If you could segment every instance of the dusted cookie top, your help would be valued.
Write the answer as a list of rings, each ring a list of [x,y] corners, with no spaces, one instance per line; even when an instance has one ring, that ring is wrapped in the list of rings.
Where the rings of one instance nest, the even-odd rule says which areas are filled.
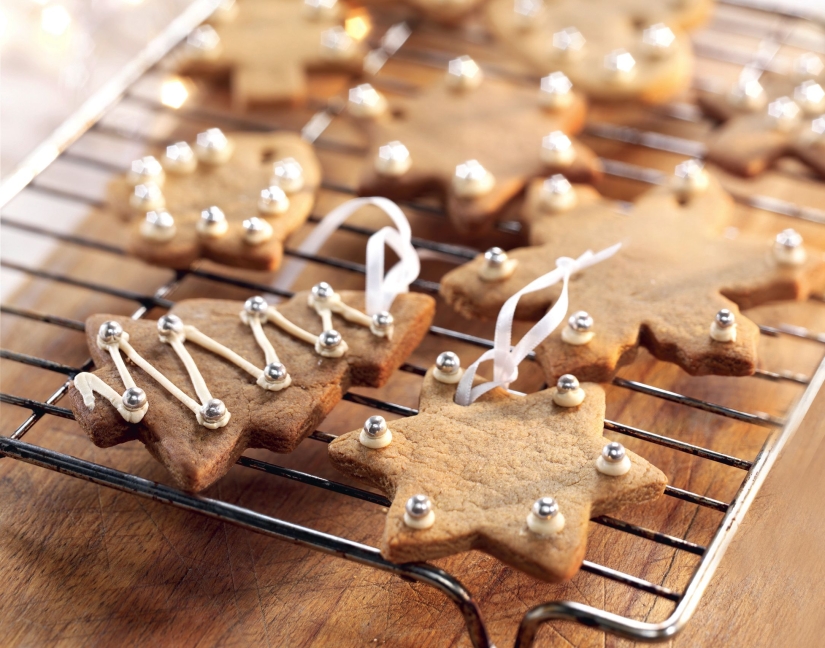
[[[531,281],[554,268],[556,259],[563,254],[574,257],[589,249],[596,250],[619,241],[623,247],[606,263],[591,267],[571,278],[570,322],[538,346],[536,353],[549,382],[568,372],[581,379],[607,383],[619,367],[634,360],[638,346],[645,346],[656,358],[676,363],[691,374],[750,375],[756,367],[757,326],[738,311],[778,299],[803,299],[825,285],[825,260],[821,251],[805,250],[800,237],[790,230],[779,233],[775,241],[742,236],[731,240],[722,236],[722,231],[731,221],[733,203],[727,192],[695,162],[681,164],[673,187],[658,187],[641,196],[629,215],[618,212],[613,202],[603,199],[590,186],[548,187],[548,181],[535,181],[528,191],[523,214],[530,227],[530,246],[505,253],[512,264],[508,275],[491,281],[484,271],[491,262],[481,256],[444,276],[440,289],[447,302],[467,317],[495,317],[505,300]],[[523,296],[518,305],[517,317],[538,320],[558,297],[560,288],[556,286]],[[573,191],[575,199],[558,208],[556,195]]]
[[[693,63],[692,47],[685,30],[704,21],[712,5],[711,0],[688,0],[684,2],[651,2],[642,0],[555,0],[544,2],[540,0],[491,0],[487,7],[488,23],[499,38],[531,64],[539,74],[563,71],[585,95],[601,100],[638,100],[648,103],[663,103],[690,86]]]
[[[224,133],[214,127],[199,134],[193,142],[175,142],[152,156],[135,161],[129,173],[113,180],[109,188],[106,210],[132,222],[129,247],[133,254],[153,264],[184,269],[198,259],[207,258],[226,265],[262,270],[275,270],[281,265],[284,240],[306,221],[314,204],[316,191],[321,181],[320,165],[311,146],[294,133]]]
[[[359,194],[380,195],[399,200],[409,199],[428,193],[436,193],[444,197],[448,214],[455,228],[468,237],[478,236],[491,228],[503,207],[524,189],[529,180],[544,173],[563,172],[576,181],[589,182],[600,175],[600,164],[592,151],[570,137],[583,128],[587,104],[563,75],[534,85],[521,85],[487,76],[470,57],[459,57],[450,62],[444,78],[420,90],[412,97],[383,98],[372,88],[362,85],[350,91],[349,110],[362,122],[371,142],[370,159],[372,163],[360,180]],[[375,110],[365,115],[365,104],[375,106]]]
[[[667,481],[663,473],[643,459],[610,442],[603,435],[605,405],[603,389],[593,384],[583,384],[584,400],[576,407],[563,407],[553,402],[557,388],[519,397],[497,387],[466,408],[453,403],[456,385],[439,381],[430,370],[423,382],[419,415],[386,423],[392,440],[383,447],[369,447],[362,442],[362,430],[340,436],[329,447],[331,461],[342,472],[362,479],[385,492],[392,499],[381,544],[382,555],[394,562],[425,561],[477,548],[543,580],[556,581],[569,578],[578,570],[584,555],[590,518],[659,497]],[[606,461],[622,468],[610,471],[600,467]]]
[[[246,447],[261,447],[277,452],[290,452],[319,424],[351,386],[381,386],[414,349],[426,333],[434,312],[434,299],[415,293],[399,294],[390,310],[392,329],[363,320],[364,294],[356,291],[343,291],[329,314],[334,330],[324,324],[326,308],[309,305],[309,293],[303,292],[275,308],[256,297],[244,302],[198,299],[179,302],[161,321],[134,321],[125,316],[96,315],[87,320],[87,339],[97,370],[76,376],[68,394],[77,420],[98,447],[108,447],[134,439],[140,440],[183,489],[201,491],[227,472]],[[187,355],[195,366],[194,374],[185,366]]]

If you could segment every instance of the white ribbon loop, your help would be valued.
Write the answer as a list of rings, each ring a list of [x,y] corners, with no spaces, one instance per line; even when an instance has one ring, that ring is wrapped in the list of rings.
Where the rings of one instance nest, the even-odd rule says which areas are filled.
[[[536,279],[510,297],[501,308],[497,319],[493,348],[487,351],[475,362],[467,368],[457,388],[454,402],[463,406],[468,406],[485,393],[499,386],[508,387],[518,376],[518,365],[565,320],[569,306],[568,285],[570,276],[611,257],[621,248],[621,242],[597,253],[588,250],[577,259],[562,257],[557,260],[555,269]],[[518,301],[523,295],[542,290],[559,282],[563,282],[561,294],[551,309],[530,329],[516,345],[511,347],[513,321]],[[492,359],[494,363],[493,380],[473,387],[473,383],[479,364]]]
[[[420,257],[411,243],[411,228],[402,210],[391,200],[381,197],[366,197],[349,200],[330,211],[296,250],[304,254],[315,254],[334,231],[340,227],[354,212],[369,204],[378,207],[392,220],[395,227],[384,227],[368,238],[366,249],[366,313],[370,316],[382,311],[388,311],[397,295],[408,291],[409,286],[420,274]],[[306,263],[292,261],[282,269],[276,282],[277,287],[287,289],[291,288]],[[384,274],[385,245],[391,248],[399,256],[399,261]]]

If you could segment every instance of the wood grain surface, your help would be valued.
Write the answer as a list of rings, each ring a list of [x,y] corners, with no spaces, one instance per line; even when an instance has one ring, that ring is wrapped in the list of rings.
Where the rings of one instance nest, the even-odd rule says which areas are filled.
[[[0,460],[0,644],[14,646],[66,645],[468,646],[469,639],[456,607],[441,594],[425,586],[193,514],[4,458]],[[775,466],[687,629],[669,643],[676,646],[821,646],[825,522],[821,513],[825,476],[815,458],[825,448],[824,393]],[[488,556],[475,552],[436,561],[472,591],[498,648],[512,644],[519,621],[529,608],[550,600],[572,599],[639,620],[662,621],[673,611],[674,603],[582,571],[566,584],[547,585],[504,566]],[[384,511],[377,506],[238,466],[204,494],[297,524],[375,546],[382,530]],[[764,442],[768,430],[610,386],[607,418],[752,461]],[[644,355],[621,376],[735,408],[782,416],[803,391],[799,385],[756,378],[695,378]],[[700,557],[592,523],[586,559],[680,591],[687,583]],[[44,267],[53,274],[149,296],[174,274],[106,250],[63,241]],[[23,439],[28,442],[169,484],[169,477],[138,442],[103,450],[93,446],[73,421],[46,415]],[[48,278],[31,277],[8,305],[81,321],[96,312],[132,313],[136,301]],[[730,502],[745,472],[633,438],[615,437],[662,469],[673,486]],[[2,348],[79,368],[89,356],[81,332],[5,314],[2,319]],[[722,513],[666,496],[653,503],[622,512],[621,519],[706,546],[717,529]],[[747,194],[763,194],[814,207],[822,206],[823,186],[790,163],[756,180],[744,181],[719,173],[728,188]],[[358,131],[341,118],[332,124],[318,148],[328,183],[353,187],[364,161],[329,142],[363,145]],[[761,368],[812,374],[823,354],[823,345],[786,336],[761,338]],[[590,121],[606,121],[701,140],[711,125],[674,120],[642,108],[594,108]],[[0,381],[2,392],[44,401],[66,378],[61,374],[3,360]],[[795,226],[810,244],[825,249],[825,227],[739,206],[730,227],[771,237],[782,228]],[[815,301],[771,305],[748,312],[757,322],[772,325],[787,323],[825,332],[825,303]],[[348,482],[329,465],[324,444],[309,439],[289,456],[253,451],[247,455],[335,480]],[[630,646],[629,642],[571,623],[550,623],[539,631],[537,646]],[[587,141],[602,156],[669,172],[684,157],[588,136]],[[167,298],[174,300],[206,296],[244,299],[250,291],[188,274]],[[400,371],[383,390],[358,390],[391,402],[416,407],[420,377]],[[449,242],[457,240],[444,217],[429,210],[408,209],[415,236]],[[339,288],[361,288],[363,275],[309,263],[295,288],[305,288],[323,277]],[[426,367],[441,350],[454,349],[467,364],[481,349],[429,335],[409,361]],[[379,76],[415,84],[432,82],[441,72],[399,56]],[[343,401],[320,427],[334,435],[359,427],[372,410]],[[93,217],[77,233],[88,239],[122,248],[126,238],[121,223]],[[364,237],[341,231],[321,251],[342,259],[363,260]],[[492,323],[461,320],[440,302],[435,324],[490,338]],[[408,49],[473,50],[469,45],[436,31],[415,34]],[[608,196],[631,201],[646,185],[609,176],[599,188]],[[295,130],[310,117],[308,108],[254,115]],[[0,406],[0,433],[9,435],[30,412],[4,404]],[[268,284],[274,275],[223,268],[204,261],[198,269]],[[313,79],[311,93],[322,98],[347,88],[345,78],[326,76]],[[542,384],[537,367],[525,362],[516,389],[535,390]],[[59,230],[62,200],[42,195],[36,205],[54,214],[49,230]],[[350,196],[326,189],[314,212],[321,215]],[[493,243],[509,248],[524,243],[519,235],[497,232],[477,248]],[[176,135],[189,135],[205,123],[186,117],[186,108],[177,118]],[[436,282],[450,265],[445,261],[426,261],[423,276]],[[206,91],[202,101],[218,111],[229,104],[225,93]],[[112,144],[93,147],[97,156],[124,165]],[[735,71],[706,61],[697,73],[731,75]],[[382,222],[367,210],[352,222],[374,226]],[[308,224],[289,241],[295,246],[312,226]],[[475,48],[479,59],[495,57],[495,51]],[[25,209],[13,217],[25,221]]]

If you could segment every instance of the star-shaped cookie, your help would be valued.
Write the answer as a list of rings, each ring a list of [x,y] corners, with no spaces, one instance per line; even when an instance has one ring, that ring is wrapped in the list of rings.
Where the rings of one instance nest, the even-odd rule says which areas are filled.
[[[708,182],[705,190],[682,203],[671,187],[656,187],[641,197],[628,215],[617,212],[615,205],[586,186],[566,187],[577,202],[558,214],[547,210],[548,185],[538,180],[529,189],[523,214],[530,225],[531,246],[507,252],[509,276],[489,277],[490,262],[481,256],[444,276],[440,290],[447,302],[467,317],[495,317],[505,300],[534,279],[553,269],[560,256],[576,257],[588,249],[599,250],[621,241],[623,247],[610,259],[573,276],[570,286],[570,312],[585,311],[545,340],[535,351],[549,382],[568,372],[585,381],[608,382],[620,366],[630,363],[641,345],[659,359],[676,363],[690,374],[749,375],[755,371],[758,327],[738,311],[781,299],[805,299],[813,290],[825,287],[825,259],[821,251],[805,250],[795,232],[783,231],[774,242],[742,236],[732,239],[721,236],[733,210],[732,200],[713,177],[697,174],[697,182]],[[516,317],[538,320],[560,294],[557,286],[521,297]]]
[[[640,457],[628,451],[629,471],[619,476],[607,476],[596,467],[607,440],[603,435],[605,396],[601,386],[584,383],[585,399],[579,407],[560,407],[553,402],[555,388],[519,397],[497,387],[466,408],[453,402],[457,385],[438,382],[431,368],[423,382],[418,416],[387,422],[393,440],[384,448],[368,448],[360,442],[360,430],[342,435],[329,446],[329,455],[335,467],[382,490],[392,499],[381,544],[382,556],[394,562],[429,560],[474,549],[482,550],[517,568],[548,581],[570,579],[583,561],[590,518],[659,497],[667,481],[663,473]],[[537,499],[552,496],[564,521],[562,529],[543,534],[530,530],[527,520]],[[428,528],[412,528],[406,520],[405,505],[416,495],[428,496],[435,522]]]
[[[157,265],[185,269],[198,259],[205,258],[227,265],[260,270],[275,270],[281,265],[284,240],[305,222],[311,212],[321,175],[320,165],[311,146],[294,133],[232,133],[225,137],[217,128],[198,134],[198,143],[180,142],[132,164],[144,174],[127,173],[113,180],[108,190],[107,210],[130,222],[129,249],[135,256]],[[222,147],[221,160],[203,161],[197,157],[218,156],[217,150]]]
[[[542,74],[560,70],[588,97],[611,101],[635,99],[648,103],[663,103],[689,86],[692,73],[693,57],[689,38],[685,30],[705,21],[712,4],[711,0],[690,0],[683,2],[647,2],[643,0],[557,0],[545,3],[533,1],[492,0],[487,6],[488,22],[498,37]]]
[[[747,177],[759,175],[781,158],[794,157],[825,178],[825,91],[825,75],[798,75],[794,77],[768,73],[758,80],[749,77],[746,71],[728,94],[704,92],[698,95],[699,104],[707,114],[724,123],[711,133],[708,142],[707,158],[728,171]]]
[[[348,32],[343,28],[345,9],[343,3],[336,0],[242,0],[234,18],[198,28],[188,39],[183,49],[180,71],[185,74],[229,74],[233,107],[243,110],[253,105],[303,101],[307,96],[307,71],[341,70],[354,73],[360,73],[364,52],[361,42],[366,33],[367,24],[363,21]]]
[[[354,88],[350,95],[350,111],[364,112],[363,104],[377,104],[377,109],[359,119],[367,131],[370,143],[370,165],[361,177],[359,191],[360,195],[380,195],[399,200],[408,200],[424,194],[435,193],[443,197],[448,215],[456,229],[467,237],[478,236],[491,229],[504,206],[524,189],[529,180],[544,173],[562,171],[578,182],[589,182],[599,177],[601,170],[598,158],[589,148],[569,137],[583,129],[586,110],[585,99],[572,90],[568,80],[562,76],[544,84],[544,90],[494,78],[484,78],[476,63],[466,56],[452,61],[446,79],[422,88],[414,97],[395,97],[388,101],[367,85]]]
[[[93,374],[112,388],[114,403],[105,396],[88,392],[99,382],[87,374],[76,377],[68,395],[76,418],[97,446],[109,447],[135,439],[142,441],[153,456],[167,468],[179,486],[190,491],[202,491],[227,472],[247,447],[287,454],[312,432],[351,386],[381,386],[414,349],[426,333],[434,312],[434,299],[425,295],[409,293],[398,295],[391,310],[394,322],[391,336],[376,336],[369,328],[335,315],[332,322],[347,348],[342,357],[325,357],[307,340],[299,339],[272,321],[272,315],[262,327],[288,377],[273,371],[280,384],[269,383],[195,342],[195,336],[187,331],[185,345],[213,398],[221,400],[229,416],[224,426],[210,429],[181,401],[129,357],[123,359],[137,387],[141,389],[148,408],[140,421],[132,424],[125,419],[131,412],[121,409],[120,395],[125,385],[109,351],[99,345],[99,329],[105,321],[117,322],[128,337],[128,345],[198,405],[202,400],[181,358],[170,345],[159,340],[158,321],[134,321],[125,316],[95,315],[87,321],[87,339],[96,368]],[[197,299],[177,303],[169,313],[250,362],[252,369],[263,370],[269,363],[250,326],[240,319],[245,303],[219,300]],[[315,336],[324,329],[317,311],[308,305],[308,292],[302,292],[276,308],[288,321]],[[344,290],[339,294],[343,302],[363,312],[364,293]]]

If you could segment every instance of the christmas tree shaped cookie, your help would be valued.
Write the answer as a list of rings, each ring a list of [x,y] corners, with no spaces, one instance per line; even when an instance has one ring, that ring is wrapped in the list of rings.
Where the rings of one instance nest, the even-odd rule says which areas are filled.
[[[468,237],[476,236],[490,229],[504,206],[524,189],[529,180],[544,173],[562,171],[579,182],[594,180],[601,171],[595,153],[570,137],[583,129],[586,103],[563,74],[550,75],[535,86],[515,84],[511,82],[486,76],[471,58],[464,56],[450,62],[444,79],[423,88],[412,97],[388,98],[366,83],[350,90],[348,107],[351,115],[364,125],[371,143],[370,164],[360,181],[359,194],[380,195],[405,201],[431,192],[443,197],[447,213],[456,229]]]
[[[527,283],[551,269],[560,252],[573,253],[621,240],[623,246],[610,263],[586,269],[572,279],[576,290],[569,305],[573,313],[567,326],[552,335],[535,350],[549,381],[569,372],[584,380],[608,382],[619,367],[632,361],[639,346],[644,346],[657,358],[677,364],[691,374],[750,375],[756,367],[757,326],[738,311],[779,299],[803,299],[825,285],[825,261],[822,252],[805,248],[800,236],[792,230],[781,231],[773,242],[742,236],[732,239],[721,236],[729,222],[733,202],[715,179],[693,160],[679,165],[672,187],[657,187],[642,196],[627,215],[587,186],[571,186],[561,175],[533,183],[528,192],[523,214],[530,225],[531,246],[507,252],[495,249],[444,276],[441,293],[456,310],[469,317],[493,317],[504,302]],[[558,289],[552,288],[523,296],[516,314],[523,319],[538,319],[558,297]]]

